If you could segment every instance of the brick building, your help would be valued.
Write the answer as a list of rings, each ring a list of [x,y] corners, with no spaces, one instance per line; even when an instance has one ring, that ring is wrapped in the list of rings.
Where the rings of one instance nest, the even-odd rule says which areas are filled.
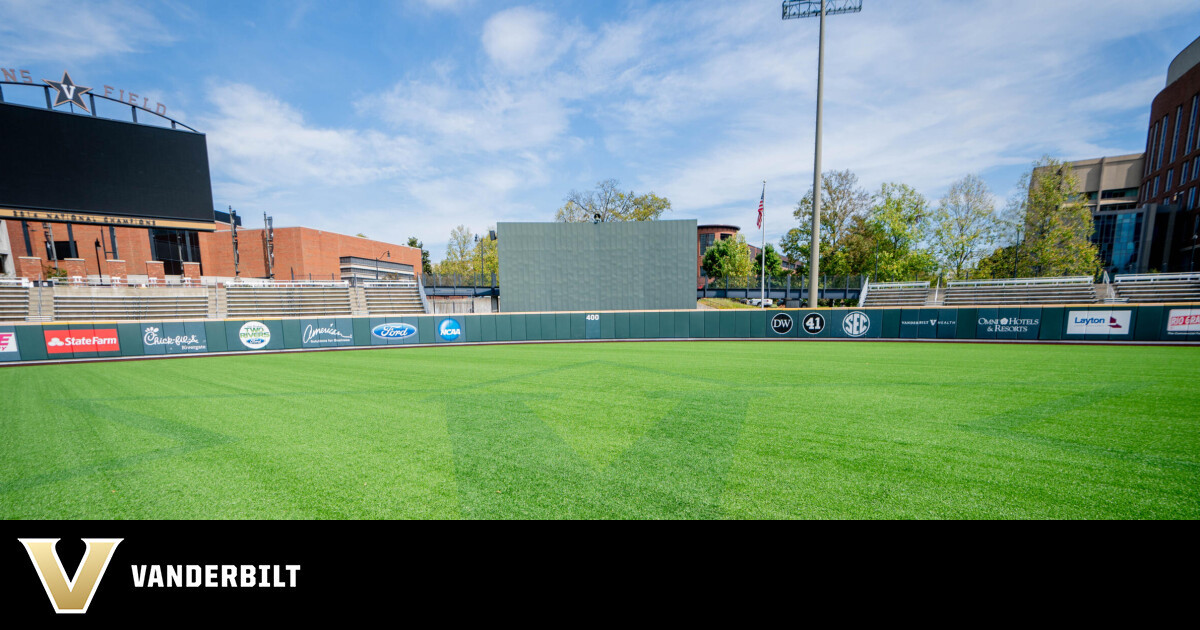
[[[44,277],[46,269],[57,267],[71,276],[117,276],[123,279],[146,277],[189,276],[196,280],[203,276],[226,278],[265,278],[269,276],[263,229],[237,229],[239,261],[235,275],[231,224],[228,215],[216,213],[216,231],[160,229],[10,220],[4,222],[16,276],[34,279]],[[280,280],[303,279],[330,280],[411,275],[421,269],[421,253],[419,249],[391,243],[302,227],[283,227],[273,229],[274,278]]]

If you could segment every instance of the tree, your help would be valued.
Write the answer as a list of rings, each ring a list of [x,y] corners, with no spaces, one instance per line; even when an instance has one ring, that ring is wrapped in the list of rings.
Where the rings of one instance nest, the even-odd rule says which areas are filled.
[[[741,235],[737,234],[727,239],[716,241],[705,253],[702,259],[702,268],[707,276],[714,279],[737,278],[745,278],[751,276],[753,272],[753,257],[749,247]]]
[[[871,274],[878,281],[908,280],[920,273],[932,271],[935,265],[932,254],[920,246],[928,235],[931,212],[926,198],[910,186],[897,183],[884,183],[875,198],[869,217],[855,225],[846,247],[848,258],[856,262],[850,273]],[[871,243],[870,258],[855,254],[858,240]]]
[[[765,247],[766,276],[777,280],[782,279],[788,274],[787,270],[783,268],[782,261],[773,244],[768,243]],[[763,265],[763,254],[752,256],[753,260],[753,267],[752,272],[754,276],[761,276]]]
[[[432,274],[432,269],[429,252],[424,247],[422,242],[415,237],[409,237],[407,243],[409,247],[420,249],[422,260],[422,274]]]
[[[472,261],[475,244],[473,235],[468,227],[460,225],[451,230],[445,258],[438,266],[438,274],[467,276],[473,273]]]
[[[1100,267],[1097,247],[1090,241],[1094,226],[1090,210],[1078,193],[1078,182],[1069,164],[1046,156],[1034,164],[1030,172],[1023,175],[1018,186],[1025,194],[1016,198],[1009,213],[1021,218],[1023,237],[1016,252],[1018,275],[1047,276],[1094,275]]]
[[[603,222],[622,221],[643,221],[660,219],[661,215],[671,209],[671,201],[652,192],[637,196],[633,191],[623,192],[619,189],[620,183],[614,179],[609,179],[597,183],[596,189],[583,192],[572,190],[565,200],[564,205],[555,213],[555,222],[589,222],[594,220],[594,215],[599,214]]]
[[[977,263],[975,269],[971,274],[971,278],[984,279],[998,279],[1015,277],[1017,270],[1016,266],[1018,247],[1015,243],[996,249],[990,254],[981,258]]]
[[[489,276],[498,272],[498,255],[497,242],[489,236],[495,231],[494,226],[489,226],[487,235],[477,236],[473,254],[472,263],[473,273],[477,275]]]
[[[821,273],[836,275],[847,275],[851,273],[851,262],[843,248],[854,222],[855,217],[865,217],[871,205],[871,196],[866,190],[859,187],[857,176],[849,170],[824,173],[822,180],[821,221]],[[788,236],[788,244],[794,251],[790,251],[785,246],[785,252],[795,260],[809,262],[813,201],[813,192],[811,188],[797,205],[794,215],[798,222],[797,234]]]
[[[991,194],[983,180],[976,175],[968,175],[951,185],[946,194],[941,200],[933,218],[934,226],[933,238],[935,250],[945,270],[953,270],[954,279],[962,279],[964,268],[968,268],[993,247],[1000,228]]]

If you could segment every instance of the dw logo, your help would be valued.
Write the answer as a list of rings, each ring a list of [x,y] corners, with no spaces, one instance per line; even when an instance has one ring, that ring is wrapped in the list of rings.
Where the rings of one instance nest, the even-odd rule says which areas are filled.
[[[771,321],[772,330],[777,334],[784,335],[790,331],[793,325],[793,321],[791,316],[785,313],[779,313],[774,316]]]
[[[83,539],[87,549],[73,577],[69,582],[55,547],[59,539],[18,539],[25,547],[56,614],[82,614],[86,613],[96,589],[106,570],[115,548],[124,539]]]
[[[846,334],[851,337],[860,337],[866,334],[870,328],[870,322],[869,317],[864,313],[859,311],[855,311],[847,314],[844,318],[842,324],[843,329]]]

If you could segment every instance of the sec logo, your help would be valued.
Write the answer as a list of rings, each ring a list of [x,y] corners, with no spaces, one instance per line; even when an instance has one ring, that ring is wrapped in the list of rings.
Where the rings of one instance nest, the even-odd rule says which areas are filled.
[[[860,337],[866,334],[870,328],[870,318],[864,313],[859,311],[855,311],[847,314],[844,318],[842,324],[843,331],[850,337]]]

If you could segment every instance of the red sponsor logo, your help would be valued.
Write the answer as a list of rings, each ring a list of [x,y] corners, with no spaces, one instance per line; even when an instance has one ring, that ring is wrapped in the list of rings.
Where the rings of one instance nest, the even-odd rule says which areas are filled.
[[[119,341],[116,329],[96,329],[88,331],[48,330],[44,331],[47,350],[50,354],[74,352],[96,352],[119,351]]]
[[[1200,313],[1195,312],[1181,311],[1185,314],[1177,315],[1173,311],[1169,319],[1168,326],[1170,330],[1192,330],[1196,328],[1200,328]]]
[[[9,332],[0,332],[0,352],[17,352],[17,342],[15,333]]]

